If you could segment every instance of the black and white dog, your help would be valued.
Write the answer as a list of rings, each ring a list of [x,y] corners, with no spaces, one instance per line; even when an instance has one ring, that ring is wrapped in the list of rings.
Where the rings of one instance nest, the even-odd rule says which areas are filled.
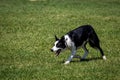
[[[91,25],[85,25],[81,26],[69,32],[65,35],[60,38],[62,39],[58,39],[55,35],[56,42],[54,44],[53,48],[50,50],[53,52],[55,52],[57,56],[59,55],[61,51],[67,48],[69,48],[71,50],[71,54],[67,61],[66,60],[65,64],[71,63],[70,62],[75,55],[78,48],[81,47],[83,48],[85,52],[82,58],[81,58],[82,60],[85,59],[88,54],[88,51],[86,47],[87,41],[90,45],[90,46],[99,50],[101,54],[103,59],[106,60],[106,56],[104,55],[103,51],[100,46],[99,42],[100,42],[96,33],[92,27]]]

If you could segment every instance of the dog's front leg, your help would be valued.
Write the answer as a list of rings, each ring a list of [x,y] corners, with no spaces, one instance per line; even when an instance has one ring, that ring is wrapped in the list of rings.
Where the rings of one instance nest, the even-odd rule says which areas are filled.
[[[66,62],[63,64],[69,64],[72,59],[76,53],[76,48],[74,46],[71,51],[71,55],[70,56]]]

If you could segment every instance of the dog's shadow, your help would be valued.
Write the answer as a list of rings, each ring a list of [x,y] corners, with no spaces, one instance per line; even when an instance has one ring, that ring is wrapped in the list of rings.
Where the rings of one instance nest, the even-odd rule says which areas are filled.
[[[79,56],[75,57],[77,56],[73,57],[77,59],[78,60],[72,60],[71,62],[75,63],[76,62],[87,62],[97,60],[101,60],[103,58],[99,57],[96,57],[84,59],[80,59],[82,58]],[[64,60],[59,63],[64,63],[66,61]]]

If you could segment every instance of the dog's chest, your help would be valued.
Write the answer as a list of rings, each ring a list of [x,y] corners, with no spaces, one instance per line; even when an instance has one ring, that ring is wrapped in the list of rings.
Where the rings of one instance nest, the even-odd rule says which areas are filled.
[[[68,47],[74,46],[72,45],[74,44],[68,35],[63,36],[65,37],[65,42],[67,43],[65,43],[67,46]]]

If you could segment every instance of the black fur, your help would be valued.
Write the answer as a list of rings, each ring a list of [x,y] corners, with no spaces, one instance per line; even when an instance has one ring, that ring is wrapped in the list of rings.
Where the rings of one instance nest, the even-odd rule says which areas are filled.
[[[101,48],[99,42],[100,42],[98,37],[95,31],[92,27],[91,25],[85,25],[81,26],[67,33],[71,39],[75,44],[76,48],[77,48],[82,45],[84,41],[90,42],[89,43],[91,47],[99,49],[103,57],[104,55],[103,50]],[[86,46],[86,42],[84,45],[87,50]]]
[[[66,48],[65,41],[64,37],[60,37],[62,38],[56,41],[59,41],[56,46],[57,47],[64,49]]]

